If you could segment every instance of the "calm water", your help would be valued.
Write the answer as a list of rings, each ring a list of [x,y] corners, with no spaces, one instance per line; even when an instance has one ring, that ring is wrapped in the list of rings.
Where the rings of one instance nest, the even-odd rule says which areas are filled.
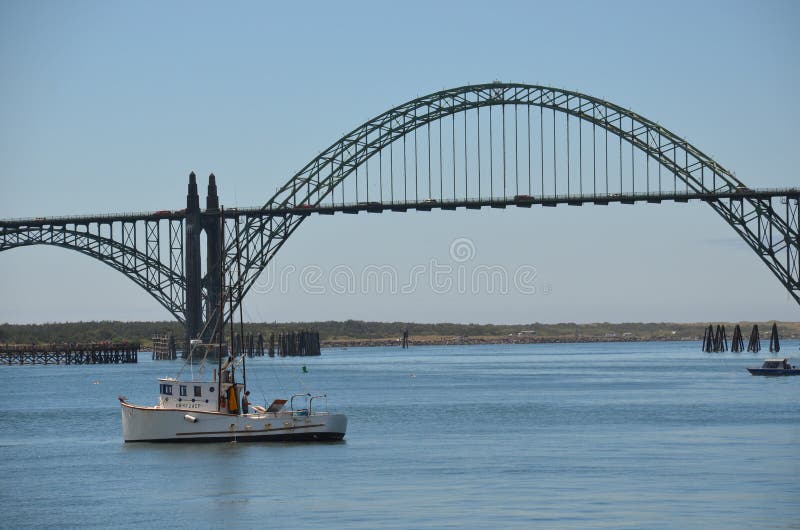
[[[645,343],[641,344],[532,345],[329,350],[319,359],[258,359],[247,364],[255,404],[298,391],[323,389],[330,395],[329,409],[345,412],[351,421],[345,442],[330,444],[249,444],[155,445],[122,443],[118,394],[125,394],[133,403],[154,404],[158,376],[175,375],[180,363],[143,361],[137,366],[52,366],[0,367],[0,458],[1,527],[327,528],[800,528],[800,377],[775,379],[749,376],[744,367],[758,365],[767,354],[702,354],[697,343]],[[797,342],[786,341],[781,352],[800,364]]]

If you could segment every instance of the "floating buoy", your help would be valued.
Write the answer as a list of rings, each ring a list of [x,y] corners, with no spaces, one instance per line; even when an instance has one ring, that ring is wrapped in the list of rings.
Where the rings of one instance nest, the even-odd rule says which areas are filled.
[[[189,414],[185,414],[187,415],[184,415],[184,419],[188,422],[193,423],[197,423],[197,421],[198,421],[196,417]]]

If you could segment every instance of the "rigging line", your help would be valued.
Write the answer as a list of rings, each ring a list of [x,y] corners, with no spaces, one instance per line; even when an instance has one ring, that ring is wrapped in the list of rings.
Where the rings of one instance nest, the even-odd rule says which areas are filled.
[[[684,171],[687,176],[689,175],[688,168],[688,151],[684,146],[684,154],[685,158],[684,165]],[[685,190],[688,194],[689,188],[689,180],[687,177],[685,180]]]
[[[543,106],[539,105],[540,113],[540,158],[541,166],[540,170],[541,184],[541,191],[543,197],[544,195],[544,155],[543,128],[544,130],[543,121]]]
[[[443,199],[443,146],[442,127],[444,122],[444,118],[441,118],[438,122],[439,144],[439,160],[440,194],[440,201],[444,200]]]
[[[557,196],[557,157],[556,142],[557,144],[556,135],[556,111],[554,106],[552,110],[553,128],[553,166],[554,172],[553,176],[554,182],[554,196]]]
[[[391,204],[394,204],[394,166],[393,159],[394,141],[394,137],[392,128],[393,126],[390,121],[390,145],[389,143],[390,151],[390,200]]]
[[[408,202],[408,188],[407,165],[407,149],[406,145],[407,141],[407,135],[403,133],[403,170],[404,198],[405,202]]]
[[[594,122],[592,125],[593,128],[592,133],[592,140],[593,162],[593,195],[597,196],[596,181],[596,166],[597,168],[596,159],[596,125]]]
[[[518,107],[515,103],[514,108],[514,114],[515,136],[515,169],[516,191],[516,195],[519,195],[519,174],[518,151]]]
[[[676,144],[673,142],[672,150],[673,152],[672,157],[673,167],[677,166]],[[673,173],[673,192],[676,193],[677,191],[677,174],[674,170]]]
[[[567,166],[567,196],[569,196],[571,190],[570,185],[570,136],[569,119],[570,117],[568,112],[565,113],[566,127],[567,149],[567,160],[566,158]],[[569,103],[567,100],[567,110],[569,110]]]
[[[659,185],[658,187],[660,193],[662,189],[662,165],[660,162],[658,165],[658,178]],[[658,143],[658,152],[662,151],[661,150],[662,142],[662,138],[660,130],[659,129],[658,138],[659,138]]]
[[[380,202],[383,202],[383,166],[382,159],[383,147],[379,151],[379,190]]]
[[[623,193],[623,169],[622,146],[622,136],[618,134],[619,156],[619,167],[620,189],[620,193]],[[618,122],[618,129],[622,132],[622,117],[620,114]]]
[[[647,149],[645,154],[646,158],[646,193],[649,194],[650,192],[650,153],[651,149],[650,144],[650,132],[649,128],[646,132],[646,138],[647,142],[646,145],[646,149]]]
[[[357,160],[356,159],[355,166],[354,176],[355,178],[355,202],[358,203],[359,201],[359,195],[358,191],[359,191],[358,183],[359,165]],[[357,154],[356,157],[357,159]]]
[[[493,127],[492,106],[489,106],[489,128],[490,162],[490,199],[494,198],[493,187]]]
[[[578,122],[579,132],[579,193],[581,197],[583,197],[582,182],[582,168],[583,170],[582,157],[583,152],[582,145],[582,131],[583,125],[581,120],[579,118]],[[583,100],[579,99],[579,109],[582,114],[582,101]]]
[[[452,119],[451,124],[453,155],[453,199],[457,198],[456,197],[456,115],[454,114],[449,115]],[[455,105],[455,102],[452,103]]]
[[[415,201],[418,202],[419,201],[418,188],[418,168],[417,131],[418,131],[417,124],[417,110],[415,106],[413,115],[414,117],[414,162],[415,184]]]
[[[432,198],[431,177],[431,144],[430,127],[431,123],[428,119],[426,126],[427,130],[427,144],[428,166],[428,199]],[[430,106],[428,106],[427,116],[430,116]]]
[[[635,163],[634,140],[634,122],[633,118],[630,118],[631,122],[631,166],[632,188],[632,193],[635,194]]]
[[[507,195],[506,172],[506,131],[505,110],[506,108],[505,101],[501,107],[502,113],[502,141],[503,181],[503,198],[505,199]]]
[[[335,208],[335,195],[334,190],[333,173],[329,173],[327,178],[328,182],[328,193],[330,196],[331,206]],[[316,170],[319,174],[319,162],[317,162],[317,166]]]
[[[344,206],[345,202],[345,187],[344,180],[342,180],[340,184],[340,188],[342,193],[342,206]],[[344,149],[342,149],[341,152],[341,162],[339,166],[339,170],[343,172],[344,160]]]
[[[465,200],[469,197],[468,188],[469,177],[468,170],[468,161],[467,138],[467,118],[468,114],[466,110],[463,112],[464,124],[464,160],[465,168],[464,166],[465,174]]]
[[[478,175],[478,196],[479,202],[481,197],[481,151],[480,118],[480,107],[476,107],[477,134],[477,157],[478,169],[477,173]]]
[[[456,150],[455,127],[456,129],[455,120],[455,114],[451,114],[452,121],[451,125],[452,133],[452,163],[453,185],[453,198],[455,201],[456,193]],[[453,107],[455,104],[453,101]]]
[[[527,130],[526,134],[527,144],[528,149],[527,152],[528,178],[528,194],[533,195],[531,184],[531,148],[530,133],[531,129],[530,124],[530,110],[531,106],[526,104],[527,116]],[[530,96],[530,94],[527,95]]]
[[[610,194],[609,193],[609,177],[608,146],[608,129],[604,127],[605,133],[605,139],[604,143],[605,151],[605,179],[606,183],[605,188],[606,195]],[[608,126],[607,117],[606,118],[606,126]]]

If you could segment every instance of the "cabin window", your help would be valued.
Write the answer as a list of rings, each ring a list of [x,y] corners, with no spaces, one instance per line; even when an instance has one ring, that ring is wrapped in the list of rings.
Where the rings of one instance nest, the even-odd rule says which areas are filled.
[[[186,385],[180,385],[179,387],[180,395],[185,397],[187,394],[187,390]]]
[[[194,397],[202,397],[201,386],[194,386]]]
[[[170,384],[161,384],[160,386],[160,390],[161,394],[170,395],[172,395],[172,385]]]

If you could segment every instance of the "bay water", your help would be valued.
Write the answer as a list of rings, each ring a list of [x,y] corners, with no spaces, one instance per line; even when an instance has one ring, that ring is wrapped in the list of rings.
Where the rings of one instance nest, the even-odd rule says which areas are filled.
[[[182,361],[153,361],[143,352],[137,365],[56,366],[0,366],[0,479],[1,527],[8,528],[597,528],[800,528],[800,377],[772,378],[750,376],[745,367],[759,365],[768,354],[702,354],[699,342],[615,343],[452,346],[326,349],[319,358],[257,358],[246,362],[252,403],[262,405],[297,392],[327,392],[329,410],[346,413],[350,423],[343,443],[125,444],[122,439],[118,394],[137,404],[155,404],[158,376],[176,376]],[[781,353],[800,365],[798,341],[784,341]],[[184,376],[199,372],[199,366],[184,367]]]

